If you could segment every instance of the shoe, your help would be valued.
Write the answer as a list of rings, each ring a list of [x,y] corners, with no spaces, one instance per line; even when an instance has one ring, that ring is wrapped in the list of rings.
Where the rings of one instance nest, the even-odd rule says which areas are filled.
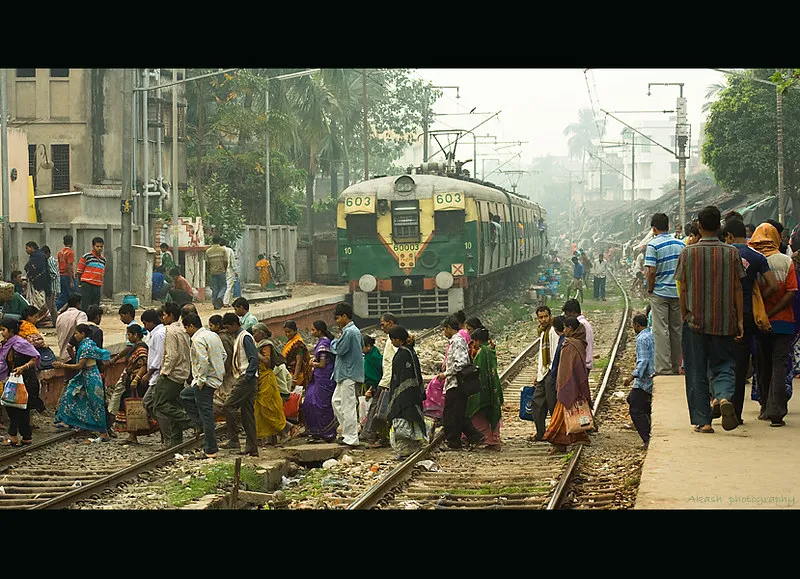
[[[771,421],[770,426],[773,427],[780,427],[785,426],[785,423],[782,419],[777,421],[773,420]]]
[[[715,401],[713,405],[712,406],[711,415],[711,419],[717,419],[721,417],[722,415],[721,408],[721,404],[719,401]]]
[[[725,399],[720,399],[720,410],[722,417],[721,421],[724,430],[728,431],[736,429],[739,425],[739,421],[735,414],[735,410],[732,403]]]
[[[253,457],[257,457],[260,455],[259,454],[258,450],[253,451],[247,450],[242,450],[236,453],[239,455],[243,455],[242,456],[248,455]]]
[[[694,432],[701,433],[714,433],[714,428],[707,424],[708,428],[704,428],[698,425],[694,427]]]
[[[769,417],[767,417],[765,410],[761,410],[760,414],[759,412],[758,420],[762,420],[765,421],[770,420]]]
[[[209,454],[204,452],[202,456],[206,459],[214,459],[218,457],[217,453],[211,453]]]
[[[224,444],[219,448],[221,448],[229,450],[240,450],[241,446],[237,443],[227,442],[229,443]]]

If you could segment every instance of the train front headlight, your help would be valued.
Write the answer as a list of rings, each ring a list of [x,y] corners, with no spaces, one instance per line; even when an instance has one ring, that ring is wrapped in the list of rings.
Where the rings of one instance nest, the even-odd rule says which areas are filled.
[[[435,276],[435,280],[436,284],[439,289],[446,290],[452,287],[454,279],[451,273],[446,271],[441,271]]]
[[[377,279],[373,275],[369,274],[363,274],[359,280],[359,287],[362,291],[367,292],[371,292],[375,290],[377,286]]]

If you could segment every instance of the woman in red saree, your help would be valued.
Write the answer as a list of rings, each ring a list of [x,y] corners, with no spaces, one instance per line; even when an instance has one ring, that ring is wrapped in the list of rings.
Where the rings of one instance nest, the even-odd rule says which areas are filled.
[[[568,445],[590,442],[587,432],[581,432],[574,434],[568,434],[565,419],[565,408],[570,408],[581,398],[591,405],[591,395],[588,383],[588,375],[585,364],[586,348],[586,332],[584,326],[574,317],[565,319],[565,331],[566,337],[561,348],[556,384],[557,394],[557,401],[547,429],[544,434],[543,439],[554,445],[550,452],[566,452]]]

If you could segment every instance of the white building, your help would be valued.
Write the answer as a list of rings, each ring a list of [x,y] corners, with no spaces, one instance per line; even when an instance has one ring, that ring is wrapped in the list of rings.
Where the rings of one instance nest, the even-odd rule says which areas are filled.
[[[650,200],[658,198],[663,194],[662,186],[673,183],[677,187],[678,177],[678,160],[673,153],[668,152],[665,148],[677,152],[675,132],[675,117],[671,116],[666,120],[649,119],[628,123],[642,134],[634,133],[627,128],[622,131],[621,138],[625,143],[631,143],[632,135],[636,150],[632,151],[630,146],[620,150],[623,160],[623,172],[634,178],[634,187],[637,199]],[[626,180],[625,188],[630,190],[630,181]],[[644,138],[643,134],[662,146]],[[632,162],[635,163],[635,171],[631,172]]]

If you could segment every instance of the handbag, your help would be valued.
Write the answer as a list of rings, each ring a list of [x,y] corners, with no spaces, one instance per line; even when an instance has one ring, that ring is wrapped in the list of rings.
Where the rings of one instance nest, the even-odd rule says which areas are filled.
[[[273,369],[274,374],[278,385],[279,392],[285,396],[291,394],[293,389],[292,376],[284,364],[280,364]]]
[[[287,420],[296,423],[299,419],[300,407],[302,395],[301,392],[294,391],[289,394],[289,398],[283,405],[283,410]]]
[[[481,388],[481,386],[478,367],[471,363],[455,373],[458,388],[467,396],[473,395],[479,392]]]
[[[519,417],[521,420],[534,421],[533,417],[532,400],[535,389],[535,386],[525,386],[521,388],[520,397],[520,402]]]
[[[10,374],[3,388],[2,395],[0,395],[0,403],[4,406],[18,408],[23,410],[27,408],[28,397],[28,393],[21,375]]]
[[[765,307],[758,283],[757,281],[753,284],[752,301],[752,310],[755,323],[758,328],[761,332],[767,333],[771,331],[771,325],[765,309]]]
[[[568,434],[575,434],[593,429],[593,418],[591,410],[587,402],[583,399],[579,399],[569,408],[565,408],[565,423]]]
[[[146,431],[149,427],[146,411],[144,407],[142,398],[131,398],[124,399],[125,417],[126,431],[131,432]]]
[[[56,357],[53,351],[50,347],[45,346],[44,348],[38,348],[40,355],[38,366],[39,370],[47,370],[53,368],[53,364],[56,360]]]

